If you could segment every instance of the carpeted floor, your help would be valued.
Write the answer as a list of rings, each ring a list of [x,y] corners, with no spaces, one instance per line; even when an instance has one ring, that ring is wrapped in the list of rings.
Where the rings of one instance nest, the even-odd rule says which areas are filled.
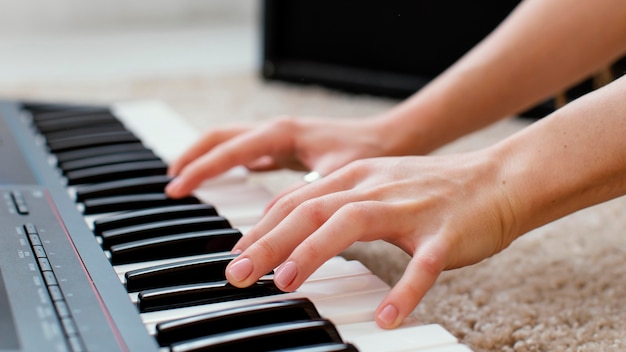
[[[527,234],[502,253],[474,266],[444,273],[413,314],[424,323],[439,323],[475,351],[626,351],[626,197],[622,198],[581,211]],[[260,82],[253,72],[221,76],[159,77],[148,79],[23,84],[9,86],[0,82],[0,97],[11,99],[30,99],[69,102],[104,103],[128,100],[159,99],[167,103],[196,127],[205,128],[231,121],[260,121],[276,115],[289,114],[296,116],[366,116],[388,109],[396,101],[364,96],[351,96],[314,87],[297,87],[285,84]],[[391,285],[399,278],[409,258],[397,249],[384,243],[358,243],[345,253],[346,257],[360,260]],[[507,119],[489,128],[462,139],[437,152],[442,153],[475,149],[494,142],[524,127],[530,122],[516,119]],[[289,171],[254,176],[274,192],[299,179],[300,175]]]

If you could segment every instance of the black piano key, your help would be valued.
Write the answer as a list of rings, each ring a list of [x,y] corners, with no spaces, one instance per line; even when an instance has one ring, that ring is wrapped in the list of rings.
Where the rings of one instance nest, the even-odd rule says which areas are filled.
[[[55,130],[38,129],[46,138],[46,140],[50,141],[90,134],[108,132],[124,131],[127,129],[119,122],[115,122],[94,124],[87,121],[80,127],[61,127]]]
[[[221,216],[204,216],[199,217],[169,220],[125,227],[103,231],[101,234],[103,247],[108,249],[111,245],[144,239],[181,233],[229,228],[231,227],[228,220]]]
[[[53,133],[65,131],[72,131],[84,128],[102,127],[108,125],[113,125],[124,128],[122,123],[114,116],[109,113],[103,113],[99,114],[88,115],[66,116],[53,119],[48,119],[41,121],[35,121],[36,128],[43,134],[47,136]]]
[[[104,197],[85,200],[82,204],[83,208],[83,213],[87,215],[102,213],[123,211],[168,206],[188,204],[199,204],[200,202],[196,197],[188,197],[177,199],[171,199],[164,193],[148,193],[146,194],[134,194],[122,196]]]
[[[86,159],[76,160],[60,163],[59,167],[65,172],[94,167],[130,162],[148,161],[159,160],[161,159],[148,149],[134,152],[110,154]]]
[[[276,350],[272,352],[359,352],[357,348],[353,344],[347,343],[323,343],[325,344],[320,344],[305,346],[296,347]]]
[[[65,176],[69,185],[74,185],[88,183],[97,183],[123,179],[126,178],[134,178],[144,176],[164,175],[167,171],[167,164],[160,160],[152,160],[148,161],[130,162],[102,166],[98,166],[89,168],[76,170],[65,173]]]
[[[76,200],[80,202],[90,198],[106,197],[129,194],[153,193],[162,191],[171,180],[170,176],[164,175],[157,175],[155,176],[150,176],[126,179],[105,182],[93,184],[78,185],[75,190]]]
[[[79,136],[61,139],[51,140],[53,141],[48,140],[47,143],[49,148],[52,153],[57,153],[62,151],[106,145],[134,142],[138,142],[140,141],[131,131],[121,131],[117,132],[107,132],[95,134]]]
[[[172,263],[165,264],[129,271],[125,274],[126,282],[126,288],[128,292],[135,292],[152,289],[192,284],[221,281],[225,280],[225,272],[226,266],[238,255],[230,254],[207,258],[201,258]]]
[[[271,351],[308,346],[316,346],[331,343],[342,343],[342,339],[334,325],[330,321],[323,319],[319,319],[278,324],[272,324],[261,327],[231,331],[178,343],[172,344],[170,348],[171,352],[194,352],[201,351],[212,352],[243,351],[252,352]]]
[[[93,222],[94,228],[94,233],[99,236],[103,231],[123,227],[143,224],[157,221],[195,217],[202,216],[214,216],[219,214],[213,205],[205,204],[184,204],[182,205],[175,205],[162,207],[123,212],[123,213],[114,214],[97,219]],[[87,198],[96,198],[88,196],[93,194],[100,196],[96,187],[92,192],[87,192]],[[132,191],[134,194],[143,192]]]
[[[142,150],[146,150],[146,147],[140,142],[135,141],[135,142],[115,144],[113,145],[107,145],[67,151],[61,152],[57,152],[55,156],[59,164],[65,162],[82,159],[117,153],[121,153],[132,152]]]
[[[27,103],[23,105],[26,110],[30,111],[33,116],[33,120],[36,122],[41,122],[47,120],[54,120],[65,117],[78,116],[104,114],[110,114],[110,108],[103,106],[72,105],[67,104],[44,104],[34,103],[36,104]]]
[[[164,236],[114,245],[109,248],[111,264],[115,265],[171,258],[178,258],[209,253],[229,252],[242,236],[241,232],[236,229],[220,229],[215,230],[186,233]]]
[[[186,285],[146,290],[139,292],[138,297],[138,305],[140,312],[147,312],[185,307],[253,298],[266,296],[283,294],[284,292],[277,287],[271,279],[259,280],[249,287],[243,288],[238,288],[230,284],[226,281],[220,281]]]
[[[308,298],[299,298],[254,304],[207,313],[160,323],[156,325],[156,338],[161,346],[167,346],[174,343],[197,338],[211,334],[215,334],[270,324],[317,319],[321,318],[313,303]]]

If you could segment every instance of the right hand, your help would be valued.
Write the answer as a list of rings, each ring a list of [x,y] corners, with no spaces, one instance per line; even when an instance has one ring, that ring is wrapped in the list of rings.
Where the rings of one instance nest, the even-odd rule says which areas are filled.
[[[166,187],[166,193],[173,198],[180,198],[188,195],[204,180],[221,174],[236,166],[242,165],[253,171],[267,171],[285,168],[296,170],[314,170],[326,175],[352,161],[359,159],[387,155],[390,148],[380,119],[367,118],[337,119],[291,118],[284,117],[274,119],[260,125],[231,125],[209,130],[170,166],[167,174],[176,178]]]

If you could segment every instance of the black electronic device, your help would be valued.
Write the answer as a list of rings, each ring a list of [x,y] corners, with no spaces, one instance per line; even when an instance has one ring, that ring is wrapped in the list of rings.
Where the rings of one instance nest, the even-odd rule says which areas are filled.
[[[356,92],[405,97],[413,93],[453,63],[487,35],[517,6],[520,0],[480,0],[468,2],[451,0],[385,1],[370,1],[348,0],[338,1],[264,0],[263,5],[263,53],[262,72],[264,77],[303,83],[321,84]]]

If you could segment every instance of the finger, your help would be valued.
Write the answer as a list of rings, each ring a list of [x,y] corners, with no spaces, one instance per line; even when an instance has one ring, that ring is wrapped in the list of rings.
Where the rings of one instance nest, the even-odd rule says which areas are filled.
[[[445,250],[433,241],[430,241],[422,246],[410,261],[404,274],[377,308],[375,315],[376,322],[380,327],[388,329],[396,327],[410,314],[432,286],[445,267],[444,256]]]
[[[316,198],[340,192],[347,189],[351,189],[353,180],[346,181],[344,177],[335,177],[331,175],[328,177],[311,184],[300,187],[280,197],[271,207],[258,223],[243,236],[233,248],[233,251],[238,252],[242,251],[268,233],[273,229],[298,207],[307,206]],[[321,204],[318,206],[311,206],[311,211],[318,211],[313,208],[319,207],[319,209],[333,210],[329,204]]]
[[[276,162],[274,158],[266,155],[249,163],[245,165],[248,170],[255,171],[271,171],[276,170],[282,167]]]
[[[328,203],[324,197],[305,202],[278,225],[265,235],[258,238],[245,249],[241,251],[240,255],[229,264],[226,270],[226,277],[232,284],[238,287],[246,287],[252,284],[262,276],[273,270],[288,257],[301,242],[323,224],[334,211],[331,207],[319,206]],[[249,237],[251,233],[247,233],[242,239]]]
[[[186,196],[201,183],[206,179],[216,176],[238,165],[245,165],[266,155],[276,155],[282,153],[288,153],[292,148],[292,138],[284,128],[269,128],[265,127],[235,136],[219,144],[215,145],[211,151],[200,156],[186,165],[175,179],[166,188],[167,194],[173,198]]]
[[[288,188],[280,192],[271,199],[268,203],[265,208],[264,213],[265,214],[283,197],[307,185],[307,183],[302,182],[304,183],[299,183]]]
[[[167,172],[169,176],[173,177],[179,174],[182,169],[191,162],[210,150],[217,145],[229,139],[250,129],[250,127],[244,126],[232,126],[208,131],[200,138],[189,148],[173,162],[170,165]]]
[[[392,219],[393,213],[392,207],[378,201],[361,201],[343,205],[318,229],[304,240],[292,253],[287,260],[276,269],[274,280],[277,286],[284,291],[292,291],[296,289],[316,270],[326,261],[342,252],[355,242],[361,240],[369,241],[389,232],[394,232]],[[341,203],[346,202],[338,198],[337,201]]]

